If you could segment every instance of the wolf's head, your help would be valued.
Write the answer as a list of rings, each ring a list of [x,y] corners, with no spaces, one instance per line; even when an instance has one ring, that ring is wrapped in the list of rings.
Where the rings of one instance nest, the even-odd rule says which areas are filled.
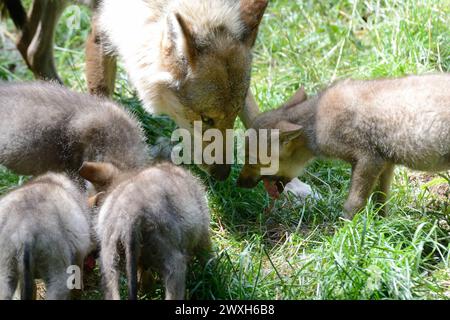
[[[268,0],[242,0],[226,1],[220,0],[198,1],[176,1],[172,10],[168,10],[160,46],[159,74],[152,76],[151,95],[144,98],[155,112],[169,114],[179,126],[193,133],[195,121],[202,121],[204,130],[213,128],[221,131],[225,137],[225,129],[233,129],[236,117],[243,109],[250,82],[252,51],[256,38],[259,25],[267,5]],[[230,167],[226,165],[215,164],[201,167],[219,180],[228,178]]]

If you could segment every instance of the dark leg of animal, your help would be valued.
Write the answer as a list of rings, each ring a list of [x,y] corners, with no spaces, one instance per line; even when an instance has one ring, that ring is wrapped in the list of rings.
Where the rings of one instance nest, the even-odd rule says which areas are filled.
[[[92,18],[92,29],[90,34],[86,43],[86,76],[88,84],[88,89],[89,93],[96,95],[109,97],[113,94],[117,67],[116,64],[116,58],[111,55],[107,55],[104,51],[104,47],[103,40],[97,29],[95,18]]]
[[[33,266],[33,262],[31,252],[31,247],[29,244],[25,244],[23,254],[22,269],[23,267],[22,273],[23,277],[21,283],[21,300],[33,300],[34,292],[34,283]]]
[[[360,159],[353,165],[350,192],[347,200],[344,206],[345,216],[348,219],[352,219],[355,214],[364,207],[385,165],[383,162],[377,159],[369,158]]]
[[[130,239],[128,239],[128,243],[125,245],[126,261],[126,266],[128,285],[128,300],[137,300],[138,296],[138,265],[140,253],[140,242],[138,236],[134,230],[130,235]]]
[[[379,184],[377,188],[376,200],[378,204],[383,206],[380,212],[383,216],[387,214],[388,208],[387,202],[389,199],[389,193],[393,175],[394,173],[395,165],[389,164],[387,164],[383,170],[383,171],[380,176],[379,180]]]
[[[57,73],[54,61],[53,46],[54,48],[54,36],[57,23],[68,3],[64,0],[46,0],[48,1],[39,0],[34,3],[42,1],[44,4],[41,8],[39,20],[35,33],[27,50],[27,59],[32,71],[37,78],[47,80],[55,80],[62,84],[62,82]]]
[[[3,0],[6,8],[17,29],[22,30],[25,26],[27,22],[27,14],[20,0]]]
[[[40,1],[34,1],[30,16],[26,24],[23,26],[22,31],[17,41],[16,45],[23,58],[31,71],[32,68],[29,62],[28,55],[28,49],[33,39],[35,34],[41,18],[42,12],[44,10],[45,6],[47,0]]]

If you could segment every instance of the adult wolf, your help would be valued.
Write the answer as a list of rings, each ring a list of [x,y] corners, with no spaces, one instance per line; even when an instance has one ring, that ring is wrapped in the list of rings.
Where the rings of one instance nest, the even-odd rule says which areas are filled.
[[[200,1],[182,0],[132,0],[128,1],[104,0],[98,6],[93,39],[87,47],[87,75],[90,93],[110,94],[112,90],[111,71],[114,67],[112,60],[105,57],[105,52],[112,55],[118,54],[122,59],[129,76],[145,106],[146,110],[152,113],[166,113],[181,127],[194,132],[194,121],[203,121],[203,130],[214,128],[221,131],[225,137],[225,129],[233,129],[236,117],[240,114],[247,126],[257,109],[250,96],[248,105],[244,107],[249,88],[252,57],[252,51],[260,23],[269,0],[204,0]],[[227,179],[231,166],[217,163],[209,166],[203,165],[203,169],[219,180]]]

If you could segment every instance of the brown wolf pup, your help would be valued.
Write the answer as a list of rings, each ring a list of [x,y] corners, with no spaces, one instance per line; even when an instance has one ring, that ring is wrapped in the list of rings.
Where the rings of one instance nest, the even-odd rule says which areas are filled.
[[[66,175],[50,173],[33,180],[17,190],[11,192],[0,199],[0,300],[11,300],[19,283],[21,291],[21,299],[28,300],[33,299],[35,288],[35,279],[42,279],[46,286],[46,296],[48,300],[69,299],[70,290],[67,283],[69,278],[68,268],[72,266],[78,266],[82,272],[84,258],[92,248],[90,218],[85,197]]]
[[[258,109],[251,99],[244,110],[245,102],[249,87],[253,47],[257,36],[259,25],[269,0],[204,0],[200,1],[184,0],[131,0],[127,1],[103,0],[98,7],[95,28],[97,35],[93,37],[98,40],[87,47],[87,76],[90,92],[99,94],[112,92],[111,70],[114,66],[105,53],[111,56],[119,55],[148,112],[168,114],[180,127],[190,130],[193,134],[195,121],[203,122],[203,130],[214,128],[221,130],[225,138],[225,129],[233,129],[236,117],[242,112],[241,117],[246,123]],[[231,166],[227,164],[201,165],[210,174],[217,179],[224,180],[229,176]]]
[[[438,172],[450,169],[450,74],[438,74],[434,75],[412,76],[396,79],[365,81],[346,80],[337,83],[318,95],[302,103],[287,104],[276,110],[267,112],[259,116],[253,123],[254,129],[280,129],[279,171],[275,176],[261,177],[260,172],[261,165],[245,165],[238,181],[239,186],[252,187],[264,178],[267,189],[273,193],[274,183],[281,191],[284,184],[300,174],[305,165],[315,157],[328,157],[341,159],[352,164],[352,173],[350,193],[344,207],[346,217],[350,218],[365,206],[367,200],[377,183],[381,204],[386,201],[395,165],[402,165],[417,170]]]
[[[51,171],[65,171],[75,175],[84,161],[107,161],[122,169],[134,169],[145,165],[148,159],[148,154],[146,140],[139,123],[133,116],[111,101],[94,97],[87,94],[75,93],[61,86],[43,82],[15,84],[0,83],[0,165],[3,165],[19,174],[28,175],[36,175]]]
[[[138,289],[138,267],[141,275],[150,270],[159,272],[165,284],[165,299],[183,299],[185,294],[185,282],[188,260],[194,255],[208,252],[210,247],[209,225],[210,218],[204,189],[197,179],[185,169],[163,162],[139,171],[123,173],[111,164],[103,163],[85,163],[79,173],[94,184],[111,185],[106,194],[102,193],[97,202],[101,204],[98,215],[97,232],[101,248],[101,266],[107,299],[120,299],[119,288],[119,256],[118,247],[123,249],[125,257],[129,299],[136,300]]]

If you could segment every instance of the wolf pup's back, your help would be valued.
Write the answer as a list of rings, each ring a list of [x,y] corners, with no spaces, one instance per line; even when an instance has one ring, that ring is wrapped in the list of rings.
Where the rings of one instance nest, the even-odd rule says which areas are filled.
[[[345,150],[348,146],[378,154],[385,160],[394,163],[405,165],[413,169],[431,171],[439,171],[447,169],[450,164],[450,74],[437,74],[433,75],[412,76],[396,79],[386,79],[366,81],[345,80],[326,90],[318,103],[317,110],[317,140],[327,148],[340,149]]]
[[[145,138],[138,121],[122,108],[110,101],[71,91],[61,86],[42,82],[16,84],[0,83],[0,164],[20,174],[35,175],[50,171],[77,171],[84,160],[95,161],[109,161],[122,168],[138,168],[146,162],[148,153]]]

